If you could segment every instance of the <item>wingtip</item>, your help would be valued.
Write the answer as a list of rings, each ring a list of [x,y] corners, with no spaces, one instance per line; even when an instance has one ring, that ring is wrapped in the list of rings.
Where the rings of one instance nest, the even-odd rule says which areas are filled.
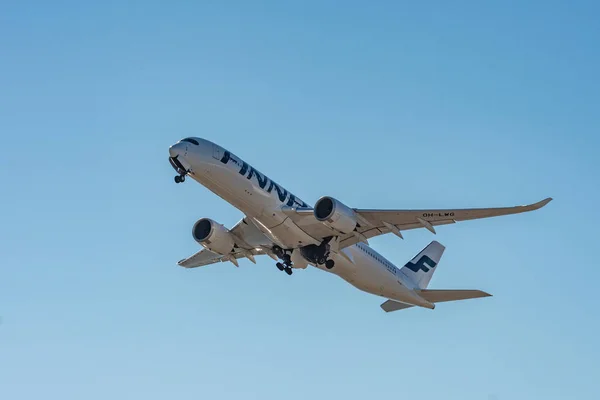
[[[543,207],[553,200],[553,198],[551,197],[549,197],[536,203],[532,204],[532,206],[534,209],[538,209]]]

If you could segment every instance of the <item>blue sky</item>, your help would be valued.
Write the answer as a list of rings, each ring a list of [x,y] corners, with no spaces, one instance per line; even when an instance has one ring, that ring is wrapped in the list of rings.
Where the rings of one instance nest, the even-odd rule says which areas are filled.
[[[75,2],[6,2],[0,4],[0,179],[3,188],[0,212],[0,396],[7,399],[206,398],[218,399],[401,398],[474,400],[596,398],[599,345],[597,232],[600,161],[599,6],[593,2],[426,2],[282,2]],[[383,299],[357,291],[337,277],[309,268],[290,277],[278,271],[269,258],[235,267],[225,264],[190,271],[176,267],[176,261],[198,250],[190,231],[197,218],[210,217],[231,226],[243,215],[198,184],[174,185],[167,147],[184,136],[200,136],[220,143],[310,203],[323,195],[332,195],[352,206],[366,208],[432,208],[515,205],[555,197],[547,207],[534,213],[440,227],[435,238],[448,246],[431,288],[479,288],[495,295],[491,298],[440,305],[436,310],[412,309],[386,315],[379,307]],[[387,235],[370,243],[393,262],[403,264],[434,238],[428,231],[406,231],[404,242]]]

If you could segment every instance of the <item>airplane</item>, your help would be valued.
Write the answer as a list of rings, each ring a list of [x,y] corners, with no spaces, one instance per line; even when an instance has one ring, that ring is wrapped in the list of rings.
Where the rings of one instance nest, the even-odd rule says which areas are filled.
[[[553,199],[548,198],[530,205],[495,208],[403,210],[353,208],[330,196],[321,197],[311,206],[228,150],[208,140],[196,137],[186,137],[169,147],[169,162],[177,173],[174,179],[177,184],[190,177],[242,212],[244,216],[236,225],[229,229],[209,218],[201,218],[192,226],[192,237],[203,249],[187,258],[180,260],[177,265],[186,268],[194,268],[222,262],[230,262],[239,268],[239,259],[246,258],[256,264],[255,256],[266,255],[275,260],[278,269],[292,275],[294,269],[304,269],[311,266],[337,275],[360,290],[389,299],[380,306],[386,313],[415,306],[434,309],[435,303],[491,296],[479,290],[432,290],[426,288],[446,247],[434,240],[412,260],[399,269],[368,245],[368,240],[379,235],[391,233],[403,239],[402,231],[424,228],[436,235],[435,227],[462,221],[521,213],[540,209]]]

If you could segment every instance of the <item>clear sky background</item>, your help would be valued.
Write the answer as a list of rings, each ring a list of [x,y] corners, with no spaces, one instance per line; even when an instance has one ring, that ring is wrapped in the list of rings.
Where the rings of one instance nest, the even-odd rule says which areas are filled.
[[[599,6],[594,1],[484,2],[225,1],[221,2],[146,1],[4,1],[0,3],[0,317],[0,399],[247,399],[366,398],[492,400],[598,398],[600,312],[598,235],[600,182]],[[370,244],[395,263],[402,264],[435,238],[448,247],[430,287],[483,289],[495,297],[385,314],[379,307],[383,299],[361,292],[334,276],[312,268],[287,277],[268,259],[185,271],[175,263],[200,249],[191,236],[191,226],[202,216],[233,226],[243,215],[198,184],[174,185],[167,147],[184,136],[199,136],[220,143],[311,204],[322,195],[333,195],[351,206],[366,208],[428,208],[518,205],[552,196],[555,200],[538,212],[440,227],[437,237],[425,230],[406,232],[404,242],[392,236],[374,239]]]

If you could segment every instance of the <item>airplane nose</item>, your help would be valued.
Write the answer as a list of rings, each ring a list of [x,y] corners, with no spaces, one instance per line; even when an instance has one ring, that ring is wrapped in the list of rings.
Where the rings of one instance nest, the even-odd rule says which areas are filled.
[[[175,157],[184,152],[185,150],[185,146],[183,143],[179,142],[175,144],[171,146],[170,145],[169,151],[170,157]]]

